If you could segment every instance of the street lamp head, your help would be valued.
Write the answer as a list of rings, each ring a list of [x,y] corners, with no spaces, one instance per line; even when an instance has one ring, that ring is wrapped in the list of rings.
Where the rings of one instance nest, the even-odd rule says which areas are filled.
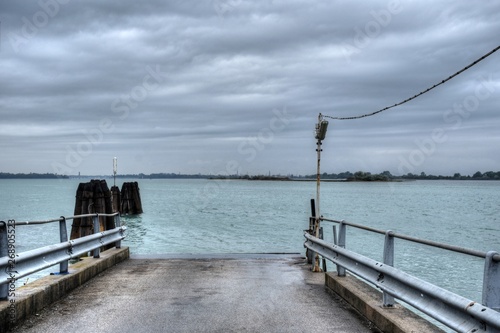
[[[321,120],[320,122],[316,124],[316,139],[321,141],[325,139],[327,129],[328,125],[328,121],[324,120]]]

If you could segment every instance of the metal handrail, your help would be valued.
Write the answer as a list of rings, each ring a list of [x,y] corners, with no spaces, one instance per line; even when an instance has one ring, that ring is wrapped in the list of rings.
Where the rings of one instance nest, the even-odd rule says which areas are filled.
[[[72,220],[78,218],[82,218],[99,216],[106,217],[113,217],[119,215],[118,211],[115,213],[110,213],[112,214],[104,213],[97,213],[85,214],[67,217],[61,217],[57,219],[46,220],[34,221],[17,221],[14,223],[16,226],[21,225],[33,225],[46,224],[56,222],[61,222],[63,219],[68,220]]]
[[[124,238],[123,234],[127,227],[121,227],[83,237],[63,243],[58,243],[27,251],[20,253],[16,256],[15,269],[15,279],[21,278],[58,264],[63,261],[74,259],[85,253],[92,251],[97,248],[113,243]],[[8,257],[0,257],[0,285],[10,282],[9,270]]]
[[[385,308],[393,306],[396,298],[402,300],[446,325],[460,332],[500,332],[500,254],[496,251],[484,252],[437,242],[397,233],[390,230],[386,231],[342,220],[328,219],[323,217],[315,218],[314,213],[310,220],[310,228],[305,235],[306,241],[303,245],[312,252],[322,256],[323,260],[328,259],[337,265],[337,274],[344,277],[347,270],[371,283],[383,291],[382,304]],[[395,238],[481,258],[484,258],[484,267],[482,305],[466,299],[447,290],[438,287],[408,274],[394,267]],[[346,249],[346,231],[348,226],[375,233],[385,235],[382,263],[352,251]],[[319,221],[338,223],[338,233],[335,225],[333,229],[333,245],[324,241],[322,237],[314,237],[312,232],[313,228],[319,228]]]
[[[451,251],[469,255],[482,258],[486,258],[487,252],[480,251],[448,244],[422,239],[415,237],[403,234],[396,233],[391,231],[391,235],[392,237],[437,248],[443,249]],[[320,217],[319,220],[324,221],[338,223],[342,223],[345,225],[364,230],[376,233],[385,235],[387,231],[382,230],[342,220],[328,219],[329,218]],[[500,262],[500,254],[493,255],[493,260],[496,262]]]
[[[449,327],[459,332],[484,332],[495,333],[500,331],[500,313],[491,308],[474,302],[456,294],[410,275],[385,263],[381,263],[337,245],[332,245],[307,233],[303,234],[306,239],[304,246],[374,285],[392,297],[399,299],[407,303],[425,313]]]
[[[8,283],[12,284],[15,280],[58,264],[60,265],[60,274],[67,274],[68,270],[69,260],[76,258],[82,254],[93,251],[93,258],[100,258],[100,247],[114,243],[117,249],[121,247],[121,240],[125,238],[126,227],[120,225],[120,217],[119,213],[107,214],[97,213],[66,217],[62,216],[58,219],[46,220],[42,221],[20,222],[10,220],[8,224],[4,221],[0,221],[0,300],[4,300],[8,299]],[[33,225],[50,223],[59,221],[60,231],[60,242],[58,243],[27,251],[20,253],[15,253],[15,246],[12,246],[12,234],[8,228],[14,228],[19,225]],[[74,240],[68,240],[67,233],[66,220],[86,217],[92,217],[94,229],[94,233]],[[101,232],[99,226],[99,217],[115,217],[115,228]]]

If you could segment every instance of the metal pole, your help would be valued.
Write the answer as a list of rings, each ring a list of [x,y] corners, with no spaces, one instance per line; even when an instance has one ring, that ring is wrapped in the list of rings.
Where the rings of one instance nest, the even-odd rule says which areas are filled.
[[[386,232],[384,245],[383,260],[384,264],[394,267],[394,247],[395,246],[394,241],[393,232],[390,230]],[[395,303],[394,297],[389,294],[385,291],[383,291],[383,307],[393,307]]]
[[[325,272],[327,272],[327,267],[326,260],[323,256],[322,260],[322,264],[323,270]],[[323,228],[321,226],[320,231],[320,236],[319,238],[323,240],[324,238],[323,232]]]
[[[115,228],[117,228],[121,227],[121,223],[120,216],[118,213],[117,216],[116,214],[114,218],[115,220]],[[118,249],[121,248],[121,240],[120,240],[115,243],[115,247]]]
[[[317,239],[320,235],[320,223],[321,219],[320,206],[320,174],[321,149],[322,141],[325,138],[328,124],[328,122],[324,120],[322,115],[323,114],[319,113],[318,118],[318,122],[316,125],[316,130],[315,137],[317,140],[317,182],[316,205],[316,213],[315,226],[314,234]],[[321,270],[319,266],[319,255],[316,253],[314,266],[313,269],[314,272],[320,272]]]
[[[320,222],[319,217],[321,216],[320,211],[320,172],[321,150],[321,138],[320,138],[318,133],[317,134],[317,150],[316,148],[317,154],[317,179],[316,186],[317,184],[316,199],[316,223],[315,236],[319,238],[319,232]],[[321,112],[318,117],[317,132],[318,132],[321,124],[322,118]]]
[[[337,242],[337,246],[344,248],[346,247],[346,225],[345,225],[343,220],[342,220],[339,225],[338,235]],[[346,276],[346,272],[345,267],[343,267],[338,264],[337,265],[337,275],[341,277],[342,277]]]
[[[308,233],[312,235],[313,233],[314,235],[314,230],[316,222],[315,199],[311,199],[310,201],[311,211],[311,216],[309,219],[309,228]],[[306,249],[306,253],[307,261],[308,264],[312,264],[313,260],[315,256],[314,252],[308,249]]]
[[[321,150],[321,140],[319,137],[319,130],[321,123],[322,117],[321,112],[318,117],[318,122],[316,130],[317,132],[316,139],[317,137],[317,179],[316,186],[317,184],[316,199],[316,215],[314,233],[315,237],[319,238],[320,222],[320,172]],[[315,252],[315,260],[313,270],[315,272],[320,272],[321,270],[319,266],[319,255]]]
[[[94,234],[100,233],[99,215],[97,214],[95,214],[95,216],[93,218]],[[96,258],[100,258],[100,249],[98,246],[97,248],[93,250],[93,257]]]
[[[66,223],[66,219],[63,215],[62,217],[61,215],[59,223],[60,231],[60,241],[61,243],[66,242],[68,241],[67,228]],[[60,263],[60,274],[64,274],[68,273],[68,260],[67,260]]]

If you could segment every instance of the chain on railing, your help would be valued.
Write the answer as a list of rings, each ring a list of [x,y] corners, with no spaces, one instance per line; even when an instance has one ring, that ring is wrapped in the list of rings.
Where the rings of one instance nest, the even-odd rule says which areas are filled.
[[[92,251],[94,258],[100,258],[100,247],[114,243],[116,248],[121,248],[121,241],[125,236],[126,227],[121,226],[120,213],[108,214],[95,213],[68,217],[61,216],[57,219],[38,221],[19,221],[9,220],[8,223],[0,220],[0,300],[7,300],[8,292],[7,284],[26,276],[58,264],[60,265],[59,274],[68,274],[68,270],[69,260],[74,259],[83,254]],[[16,226],[37,225],[50,223],[59,222],[60,243],[50,245],[20,253],[15,253],[15,244],[12,242]],[[68,241],[67,228],[66,221],[86,217],[92,217],[94,228],[94,234]],[[100,231],[99,217],[110,217],[114,217],[115,225],[114,229],[104,231]]]

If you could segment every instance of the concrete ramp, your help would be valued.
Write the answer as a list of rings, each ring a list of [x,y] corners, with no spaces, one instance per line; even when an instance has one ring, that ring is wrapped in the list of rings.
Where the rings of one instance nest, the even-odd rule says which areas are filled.
[[[125,261],[107,270],[53,305],[27,320],[12,332],[120,332],[266,332],[378,332],[341,299],[326,293],[324,273],[310,273],[309,268],[299,255],[239,255],[199,256],[193,255],[178,257],[137,257]]]

